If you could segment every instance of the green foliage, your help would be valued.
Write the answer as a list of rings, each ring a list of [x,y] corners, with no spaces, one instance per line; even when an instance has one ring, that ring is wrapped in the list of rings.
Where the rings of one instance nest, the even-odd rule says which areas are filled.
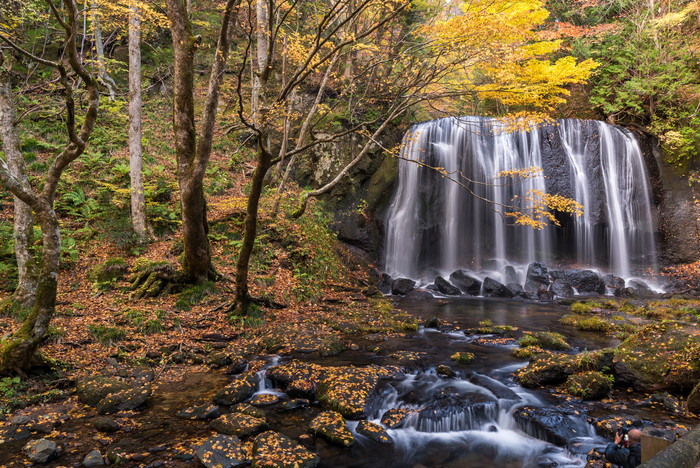
[[[179,295],[175,305],[180,310],[190,311],[193,306],[198,304],[207,296],[213,293],[216,289],[215,283],[211,282],[207,282],[191,286],[183,290]]]
[[[88,332],[101,342],[101,343],[106,344],[110,344],[111,342],[120,340],[126,338],[126,331],[118,327],[112,327],[107,325],[99,324],[92,324],[88,326]]]

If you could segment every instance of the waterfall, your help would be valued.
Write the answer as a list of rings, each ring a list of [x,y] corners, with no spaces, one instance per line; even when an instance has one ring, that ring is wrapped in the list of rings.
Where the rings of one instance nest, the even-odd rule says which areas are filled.
[[[574,264],[608,271],[624,277],[656,267],[655,226],[647,175],[641,150],[635,136],[627,130],[601,122],[568,119],[515,132],[502,130],[498,120],[478,117],[443,118],[415,125],[405,134],[399,167],[399,182],[387,214],[385,259],[387,273],[393,276],[431,279],[437,275],[445,275],[458,268],[499,271],[506,265],[522,265],[532,261],[539,261],[549,264]],[[549,226],[541,230],[511,225],[512,220],[503,215],[516,196],[522,199],[531,190],[563,195],[576,200],[585,207],[581,217],[560,216],[561,227]],[[503,179],[494,179],[499,172],[540,166],[544,175],[513,184]],[[458,178],[460,173],[469,180],[463,187],[447,179]],[[444,173],[414,163],[444,168]]]

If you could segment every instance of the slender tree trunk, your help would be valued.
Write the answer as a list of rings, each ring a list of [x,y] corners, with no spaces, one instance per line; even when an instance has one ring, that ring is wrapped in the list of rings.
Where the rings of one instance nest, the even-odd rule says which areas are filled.
[[[106,68],[104,52],[104,48],[99,17],[97,0],[92,0],[91,6],[91,10],[93,26],[93,31],[98,62],[98,77],[100,80],[108,90],[111,100],[114,100],[115,94],[114,88],[116,87],[116,84],[107,71]]]
[[[146,225],[145,198],[142,176],[142,147],[141,114],[142,101],[141,96],[141,83],[140,14],[136,1],[132,0],[130,8],[129,21],[129,117],[130,121],[129,132],[130,173],[131,187],[131,216],[133,229],[140,242],[147,238]]]
[[[37,272],[33,253],[30,248],[34,241],[33,230],[34,220],[31,207],[14,195],[14,248],[18,271],[18,285],[14,293],[8,300],[7,304],[15,304],[28,308],[34,305],[37,283]],[[9,76],[0,71],[0,138],[8,167],[11,173],[26,189],[30,187],[25,163],[20,150],[20,143],[15,124],[16,116],[14,105],[12,101]]]
[[[272,156],[264,146],[265,139],[262,135],[258,135],[258,148],[257,165],[252,177],[250,193],[248,199],[242,245],[237,264],[235,282],[235,295],[233,309],[234,314],[241,315],[246,315],[251,301],[248,288],[248,280],[249,264],[257,232],[257,223],[259,202],[262,192],[265,176],[271,166]]]

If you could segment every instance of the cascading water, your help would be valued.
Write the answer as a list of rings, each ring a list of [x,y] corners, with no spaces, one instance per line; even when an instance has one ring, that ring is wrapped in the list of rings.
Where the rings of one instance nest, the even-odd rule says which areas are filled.
[[[392,276],[430,279],[438,274],[448,274],[458,268],[501,270],[505,264],[524,264],[535,260],[549,264],[578,264],[610,271],[624,277],[656,267],[655,226],[644,160],[638,142],[629,131],[597,121],[565,120],[523,131],[512,132],[500,131],[498,120],[476,117],[439,119],[414,126],[405,137],[399,169],[399,184],[388,212],[386,227],[386,271]],[[585,207],[581,217],[563,217],[561,228],[549,226],[542,230],[509,225],[502,208],[517,197],[525,198],[531,190],[563,195],[576,200]],[[513,185],[495,178],[500,171],[541,167],[544,174]],[[460,173],[473,182],[467,184],[468,190],[446,179],[442,173],[422,166],[411,161],[445,169],[448,174]]]

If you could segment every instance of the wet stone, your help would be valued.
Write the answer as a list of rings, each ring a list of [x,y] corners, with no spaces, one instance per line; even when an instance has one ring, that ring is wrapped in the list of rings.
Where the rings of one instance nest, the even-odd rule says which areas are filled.
[[[113,419],[108,417],[97,417],[92,420],[93,426],[100,432],[108,433],[112,433],[118,431],[121,427],[119,423]]]
[[[231,407],[230,409],[232,413],[239,413],[261,419],[265,419],[265,412],[259,408],[250,405],[246,403],[242,403]]]
[[[59,451],[55,442],[44,439],[41,439],[32,441],[25,445],[23,451],[28,458],[34,463],[43,464],[54,458],[58,457]]]
[[[145,403],[151,395],[152,391],[150,387],[142,387],[122,391],[110,394],[98,403],[97,410],[99,414],[108,414],[123,411],[129,411],[137,408]]]
[[[100,466],[104,466],[105,464],[104,458],[100,452],[96,449],[89,452],[82,461],[82,465],[86,467]]]
[[[280,401],[280,397],[277,395],[269,393],[263,393],[254,396],[249,402],[250,405],[263,407],[272,405]]]
[[[293,399],[283,403],[277,410],[281,412],[286,411],[291,411],[308,407],[310,403],[308,399]]]
[[[206,440],[196,451],[196,456],[202,464],[207,468],[212,468],[216,467],[225,468],[232,468],[246,465],[250,462],[246,457],[245,451],[241,448],[239,437],[223,435],[217,435]]]
[[[390,429],[393,429],[401,427],[410,413],[411,413],[411,410],[404,408],[394,408],[387,411],[382,415],[381,422],[383,425]]]
[[[253,395],[257,389],[257,385],[258,383],[256,374],[249,372],[239,376],[230,384],[216,394],[214,398],[215,402],[222,405],[229,406],[245,401]]]
[[[211,428],[222,434],[233,435],[243,438],[262,432],[270,428],[264,419],[257,418],[239,413],[232,413],[221,416],[210,423]]]
[[[354,438],[347,426],[345,420],[340,413],[333,411],[327,411],[320,414],[308,425],[311,432],[326,439],[335,444],[345,447],[351,446],[354,442]]]
[[[363,435],[376,442],[383,443],[390,443],[391,439],[386,431],[379,425],[365,420],[361,420],[358,424],[356,429],[357,433]]]
[[[252,468],[284,468],[288,467],[309,468],[315,468],[320,462],[320,458],[315,454],[309,451],[299,444],[286,436],[272,431],[268,431],[256,436],[253,440],[253,453]]]
[[[244,358],[240,356],[236,356],[232,358],[232,362],[228,367],[226,371],[227,374],[239,374],[243,372],[247,369],[248,365],[248,361]]]
[[[439,365],[436,369],[436,374],[442,377],[450,378],[454,378],[457,374],[448,366],[444,365]]]
[[[220,416],[221,411],[219,406],[208,404],[199,406],[189,407],[178,412],[177,415],[180,418],[192,420],[201,420],[212,419]]]
[[[99,374],[87,377],[77,383],[76,388],[78,397],[81,402],[90,406],[95,406],[108,395],[114,393],[127,389],[128,385],[124,382],[115,378],[107,377]]]

